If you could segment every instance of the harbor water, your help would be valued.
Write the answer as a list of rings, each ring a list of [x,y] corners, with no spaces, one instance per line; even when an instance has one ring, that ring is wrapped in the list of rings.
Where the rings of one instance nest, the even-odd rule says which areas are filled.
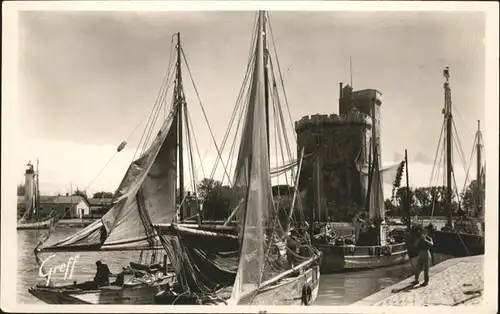
[[[317,305],[348,305],[355,302],[411,276],[412,270],[410,263],[406,264],[371,270],[333,274],[321,274],[319,295],[315,303]],[[44,264],[45,271],[51,273],[52,279],[55,284],[66,284],[75,281],[92,280],[95,273],[95,261],[100,260],[108,265],[112,273],[119,273],[124,266],[139,260],[139,252],[52,252],[39,254],[40,259]],[[23,304],[42,304],[43,302],[35,298],[28,292],[28,288],[39,283],[46,282],[46,278],[41,276],[39,266],[35,260],[34,249],[42,236],[48,231],[46,230],[17,230],[18,239],[17,288],[17,302]],[[74,233],[79,229],[64,227],[59,227],[52,233],[51,238],[61,239]],[[60,267],[63,263],[67,266]]]

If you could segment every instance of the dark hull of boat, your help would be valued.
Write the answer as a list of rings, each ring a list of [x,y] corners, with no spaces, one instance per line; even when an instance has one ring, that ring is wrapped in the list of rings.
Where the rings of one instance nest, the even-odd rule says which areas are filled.
[[[108,286],[97,289],[86,290],[78,289],[72,289],[70,285],[66,286],[54,287],[36,286],[28,289],[29,293],[44,302],[50,304],[154,304],[154,297],[157,293],[166,289],[168,284],[172,284],[174,280],[174,276],[169,279],[165,280],[160,283],[152,285],[141,285],[129,287]]]
[[[388,245],[391,254],[384,254],[383,249],[376,249],[376,247],[366,246],[341,246],[326,244],[317,244],[315,245],[323,254],[321,265],[321,273],[333,273],[338,272],[362,270],[396,265],[408,262],[409,258],[406,248],[405,243],[398,243]]]
[[[484,255],[484,236],[465,233],[457,233],[453,231],[434,231],[433,235],[434,243],[433,252],[435,253],[447,255],[455,257],[460,257],[480,255]]]
[[[278,281],[274,284],[266,286],[254,296],[248,296],[240,301],[241,305],[251,304],[254,305],[309,305],[313,304],[317,297],[319,289],[320,270],[320,266],[311,266],[301,273],[299,271]],[[201,300],[192,295],[181,295],[168,292],[161,292],[155,296],[155,304],[182,305],[228,305],[232,287],[228,287],[217,294],[217,297]]]

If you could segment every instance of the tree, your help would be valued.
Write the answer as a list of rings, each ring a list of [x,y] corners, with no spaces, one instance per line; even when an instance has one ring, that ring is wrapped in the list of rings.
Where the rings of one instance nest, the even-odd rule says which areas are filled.
[[[462,206],[465,211],[470,212],[476,212],[477,208],[478,185],[476,180],[472,180],[471,182],[465,190],[461,195],[462,201]]]
[[[395,197],[397,206],[397,210],[402,216],[406,216],[407,215],[408,207],[408,196],[407,198],[408,192],[408,188],[406,187],[401,187],[396,190],[396,192]],[[410,186],[410,196],[411,194],[410,201],[410,214],[413,215],[415,214],[415,207],[416,203],[415,200],[416,200],[413,189]]]
[[[87,199],[87,196],[86,191],[82,191],[77,188],[75,192],[74,191],[73,196],[80,196],[84,198],[85,199]]]
[[[211,178],[203,178],[197,186],[197,190],[198,194],[201,198],[206,199],[207,199],[214,195],[212,194],[213,190],[223,185],[220,181],[215,180]]]
[[[197,191],[199,196],[203,201],[203,219],[214,220],[221,220],[226,219],[230,214],[232,197],[231,199],[232,189],[228,186],[223,186],[221,182],[210,178],[203,178],[197,186]]]
[[[433,206],[435,210],[435,208],[437,197],[441,195],[437,193],[438,187],[419,187],[414,190],[414,194],[418,208],[418,214],[424,216],[429,216],[432,214]]]
[[[24,183],[23,185],[22,183],[17,185],[17,196],[24,196],[25,194],[25,188]]]
[[[399,216],[399,209],[396,205],[395,207],[393,203],[390,199],[386,199],[384,202],[384,205],[387,215],[392,216]]]
[[[92,197],[95,198],[99,198],[97,199],[104,198],[113,198],[113,193],[111,192],[107,192],[102,191],[94,193]]]

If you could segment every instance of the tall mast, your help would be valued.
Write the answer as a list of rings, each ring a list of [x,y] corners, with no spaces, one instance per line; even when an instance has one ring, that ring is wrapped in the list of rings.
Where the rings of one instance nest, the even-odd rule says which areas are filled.
[[[70,214],[69,212],[70,217],[69,218],[75,218],[73,217],[72,217],[73,209],[73,197],[72,199],[73,193],[72,186],[72,182],[70,182]]]
[[[372,139],[371,138],[370,142],[368,158],[368,181],[365,198],[365,211],[369,213],[370,203],[370,198],[372,179],[373,162],[372,159],[372,147],[371,142],[374,140]]]
[[[376,122],[375,114],[376,110],[375,109],[376,104],[374,100],[372,103],[371,112],[372,129],[371,134],[369,158],[368,169],[368,185],[366,199],[366,210],[370,213],[370,202],[374,201],[375,204],[371,204],[376,206],[377,202],[375,200],[371,200],[371,194],[373,189],[372,185],[373,183],[373,179],[374,171],[378,171],[378,149]],[[370,218],[374,218],[370,214]]]
[[[177,33],[177,60],[176,67],[177,65],[176,78],[176,105],[180,107],[177,110],[178,144],[179,172],[179,196],[181,204],[179,216],[181,221],[184,219],[185,206],[184,201],[184,193],[185,195],[184,186],[183,147],[183,112],[184,104],[182,92],[182,86],[181,63],[181,44],[180,33]]]
[[[407,196],[407,220],[408,218],[407,225],[408,229],[410,229],[411,225],[411,210],[410,206],[411,202],[411,197],[410,192],[411,194],[409,183],[409,175],[408,164],[407,149],[405,149],[405,164],[406,176]]]
[[[318,222],[322,222],[321,217],[322,219],[321,210],[321,195],[320,190],[321,192],[320,175],[320,158],[319,154],[316,154],[315,170],[316,184],[316,188],[317,192],[316,192],[317,212],[318,213],[317,220]]]
[[[481,139],[480,120],[478,120],[478,128],[476,137],[477,137],[476,149],[477,151],[477,160],[476,181],[477,186],[476,201],[476,213],[477,215],[481,215],[482,207],[482,190],[481,163],[481,157],[482,159],[481,152],[482,146]]]
[[[445,79],[444,87],[445,95],[445,105],[444,112],[446,123],[446,195],[445,210],[447,213],[447,225],[452,228],[452,211],[451,207],[452,195],[452,173],[453,169],[452,162],[452,113],[451,90],[449,80],[450,75],[449,72],[449,67],[446,67],[443,72]]]
[[[36,189],[35,196],[36,194],[35,202],[37,217],[37,221],[39,220],[40,216],[40,199],[39,180],[39,161],[37,157],[36,179]]]
[[[267,23],[265,11],[259,11],[259,17],[262,22],[263,47],[264,55],[263,57],[264,61],[264,91],[265,101],[266,123],[267,134],[268,154],[268,158],[269,158],[268,162],[270,163],[270,132],[269,128],[270,120],[269,115],[270,117],[269,110],[269,79],[268,66],[269,56],[267,44]]]

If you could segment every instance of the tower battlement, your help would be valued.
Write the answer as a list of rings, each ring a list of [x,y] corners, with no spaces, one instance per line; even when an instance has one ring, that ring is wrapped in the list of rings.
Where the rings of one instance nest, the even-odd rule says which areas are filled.
[[[325,114],[319,114],[304,116],[298,121],[295,122],[295,127],[296,133],[310,126],[327,125],[332,126],[361,125],[371,126],[371,121],[368,116],[362,113],[351,113],[342,115],[332,114],[329,115]]]

